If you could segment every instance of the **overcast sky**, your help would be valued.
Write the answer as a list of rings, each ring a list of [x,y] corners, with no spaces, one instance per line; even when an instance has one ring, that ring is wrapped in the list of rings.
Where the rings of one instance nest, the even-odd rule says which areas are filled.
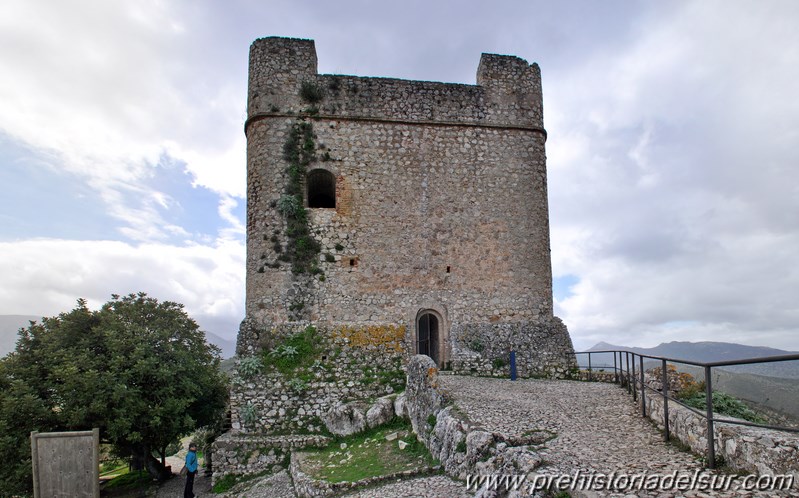
[[[604,1],[242,1],[3,0],[0,13],[0,314],[52,315],[72,308],[79,296],[98,307],[114,293],[145,291],[157,298],[181,301],[206,330],[232,339],[244,314],[245,118],[248,47],[255,38],[275,35],[315,39],[321,72],[442,81],[474,84],[480,52],[516,55],[542,66],[556,312],[567,324],[578,350],[602,341],[633,346],[651,346],[671,340],[715,340],[799,350],[799,2],[793,0],[662,2]]]

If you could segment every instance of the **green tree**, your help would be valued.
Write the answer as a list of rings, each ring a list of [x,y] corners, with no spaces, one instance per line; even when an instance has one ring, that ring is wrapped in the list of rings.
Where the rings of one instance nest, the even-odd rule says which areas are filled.
[[[21,330],[15,351],[4,360],[0,369],[0,382],[16,388],[0,397],[0,428],[9,423],[4,406],[12,407],[24,400],[26,409],[37,415],[40,425],[25,424],[24,430],[81,430],[99,427],[102,441],[111,443],[118,455],[131,458],[135,469],[145,469],[156,478],[166,478],[165,461],[167,446],[196,428],[213,424],[224,412],[227,394],[226,380],[219,369],[219,349],[205,342],[204,334],[178,303],[158,301],[142,293],[121,297],[116,295],[98,311],[89,311],[84,300],[78,300],[77,308]]]

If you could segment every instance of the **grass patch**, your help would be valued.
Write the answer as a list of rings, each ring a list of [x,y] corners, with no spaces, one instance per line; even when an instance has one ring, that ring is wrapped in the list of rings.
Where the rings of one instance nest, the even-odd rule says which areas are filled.
[[[105,484],[104,489],[107,490],[119,490],[142,489],[153,485],[153,480],[147,471],[141,470],[143,471],[133,471],[110,480]]]
[[[408,470],[428,467],[436,464],[424,445],[417,441],[409,423],[396,417],[392,422],[360,434],[337,439],[327,447],[315,452],[308,452],[304,461],[303,470],[313,477],[331,482],[353,482],[372,477],[392,474]],[[386,440],[386,435],[397,432],[398,438],[391,441]],[[400,450],[399,440],[407,445]]]
[[[127,462],[120,460],[110,460],[112,461],[101,462],[99,468],[99,473],[101,476],[111,474],[126,474],[129,470],[129,466]]]

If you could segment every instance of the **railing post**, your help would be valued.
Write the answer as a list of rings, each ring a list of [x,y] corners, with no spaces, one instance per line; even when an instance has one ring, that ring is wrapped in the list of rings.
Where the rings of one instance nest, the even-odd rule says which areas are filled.
[[[668,402],[668,380],[666,359],[662,359],[662,390],[663,400],[664,422],[665,434],[664,432],[665,441],[669,441],[670,439],[669,417]]]
[[[630,373],[630,362],[629,351],[625,351],[626,367],[626,378],[628,394],[632,393],[631,392]]]
[[[637,401],[637,381],[636,376],[635,357],[635,353],[632,353],[632,391],[634,402]]]
[[[715,468],[715,440],[713,414],[712,386],[711,375],[711,366],[705,366],[706,402],[707,430],[707,460],[708,468],[713,469]]]
[[[614,383],[619,383],[619,374],[617,364],[617,356],[616,351],[613,352],[614,368]]]
[[[589,382],[592,381],[592,367],[591,356],[591,352],[588,352],[588,380]]]
[[[641,397],[641,408],[642,416],[646,418],[646,407],[645,392],[645,388],[644,361],[643,356],[639,355],[640,365],[639,363],[640,369]]]
[[[516,355],[515,351],[511,351],[509,361],[510,359],[510,380],[515,381],[517,378]]]

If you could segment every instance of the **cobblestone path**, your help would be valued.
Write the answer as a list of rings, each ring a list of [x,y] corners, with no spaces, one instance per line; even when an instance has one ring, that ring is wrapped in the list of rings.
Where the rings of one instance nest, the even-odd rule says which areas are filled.
[[[578,471],[585,473],[670,474],[675,471],[690,474],[704,469],[698,457],[663,441],[663,436],[648,419],[643,418],[627,391],[614,384],[529,379],[513,381],[501,379],[440,375],[440,386],[451,395],[456,406],[473,422],[490,431],[510,435],[520,435],[533,430],[546,430],[553,433],[553,438],[537,451],[546,462],[539,473],[552,475],[573,474]],[[634,490],[629,493],[589,492],[579,496],[613,496],[696,497],[793,496],[788,494],[757,492],[650,492]]]

